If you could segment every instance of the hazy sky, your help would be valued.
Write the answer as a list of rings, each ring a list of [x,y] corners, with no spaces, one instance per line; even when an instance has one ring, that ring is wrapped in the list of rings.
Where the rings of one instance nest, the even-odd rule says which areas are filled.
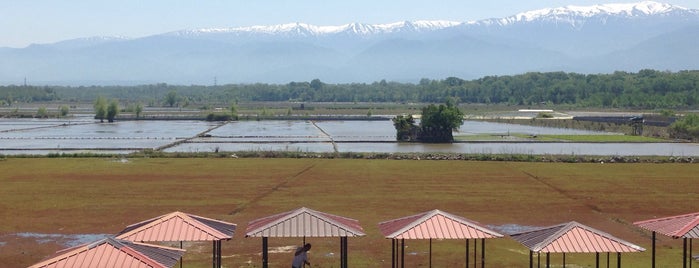
[[[24,47],[33,43],[49,43],[76,38],[96,36],[115,36],[138,37],[179,30],[214,27],[233,27],[301,22],[319,25],[340,25],[353,22],[377,24],[408,20],[441,20],[464,21],[503,17],[530,10],[571,5],[590,5],[608,3],[628,3],[641,1],[573,0],[364,0],[341,1],[333,0],[151,0],[0,0],[0,47]],[[667,0],[659,1],[690,8],[699,9],[699,0]]]

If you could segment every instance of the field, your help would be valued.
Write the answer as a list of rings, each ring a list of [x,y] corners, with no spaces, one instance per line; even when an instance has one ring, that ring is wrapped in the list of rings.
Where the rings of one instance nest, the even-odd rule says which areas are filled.
[[[3,267],[25,267],[41,260],[65,246],[20,233],[47,234],[115,234],[130,224],[175,211],[180,211],[236,223],[239,228],[232,240],[223,242],[223,267],[261,267],[261,238],[243,238],[250,220],[302,207],[358,219],[367,233],[366,237],[349,239],[349,265],[353,267],[390,267],[391,242],[380,235],[377,224],[382,221],[438,209],[492,226],[515,224],[525,226],[547,226],[574,220],[612,234],[648,249],[645,253],[622,254],[623,267],[650,267],[650,234],[630,225],[634,221],[699,211],[699,164],[592,164],[402,160],[298,159],[238,159],[210,158],[190,159],[152,158],[115,159],[95,158],[47,158],[31,159],[9,158],[0,161],[0,262]],[[527,267],[528,249],[508,238],[486,241],[487,267]],[[433,267],[464,267],[464,241],[433,241]],[[339,267],[339,239],[307,238],[314,246],[309,255],[314,267]],[[659,236],[658,262],[660,267],[677,267],[681,265],[681,241]],[[185,267],[211,267],[211,244],[186,244]],[[270,267],[288,267],[292,256],[287,247],[300,244],[300,239],[271,239],[270,246],[280,252],[270,254]],[[428,241],[406,241],[406,267],[427,267]],[[594,254],[570,254],[565,257],[569,267],[594,267]],[[560,266],[562,256],[554,254],[550,260]]]

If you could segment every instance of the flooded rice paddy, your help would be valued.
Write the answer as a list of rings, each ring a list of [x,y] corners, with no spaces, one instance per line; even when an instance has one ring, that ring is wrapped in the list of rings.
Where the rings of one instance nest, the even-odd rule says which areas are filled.
[[[447,144],[395,143],[395,129],[390,121],[242,121],[223,123],[196,121],[123,121],[112,123],[100,123],[88,117],[67,120],[47,119],[0,119],[0,155],[24,154],[41,155],[53,153],[74,153],[79,152],[125,154],[147,149],[169,152],[280,151],[307,152],[355,152],[400,153],[418,152],[427,153],[504,154],[606,155],[633,156],[657,155],[662,156],[699,156],[699,145],[688,143],[536,143],[520,141],[512,135],[545,135],[550,134],[573,135],[587,135],[591,134],[618,135],[618,133],[609,133],[557,128],[551,128],[476,121],[467,121],[454,136],[469,136],[478,137],[467,142]],[[477,138],[488,136],[512,138],[496,141]]]

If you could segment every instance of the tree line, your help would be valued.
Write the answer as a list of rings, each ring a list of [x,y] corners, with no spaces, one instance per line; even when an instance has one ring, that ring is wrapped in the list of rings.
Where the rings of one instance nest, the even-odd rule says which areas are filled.
[[[34,87],[10,86],[0,87],[0,99],[6,103],[57,100],[83,102],[92,102],[100,96],[128,103],[140,102],[150,106],[185,106],[204,103],[230,103],[234,101],[286,101],[309,102],[400,102],[443,103],[451,97],[462,103],[502,104],[511,105],[569,105],[577,107],[651,109],[670,109],[693,108],[699,103],[699,71],[670,72],[651,70],[642,70],[636,73],[618,72],[610,74],[584,74],[560,72],[534,72],[517,75],[489,76],[473,80],[466,80],[451,76],[442,80],[422,79],[417,83],[388,82],[384,80],[371,83],[328,84],[316,79],[309,82],[292,82],[285,84],[238,84],[214,86],[157,84],[133,86],[62,87],[58,86]],[[173,100],[173,91],[179,99]]]

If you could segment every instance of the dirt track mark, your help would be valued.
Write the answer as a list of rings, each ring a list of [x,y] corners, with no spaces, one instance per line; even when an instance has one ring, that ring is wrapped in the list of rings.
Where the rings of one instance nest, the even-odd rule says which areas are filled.
[[[547,182],[541,178],[538,177],[534,175],[524,171],[521,171],[525,174],[531,178],[544,185],[558,193],[572,200],[579,200],[579,198],[574,197],[576,196],[571,195],[566,191],[560,188],[559,188],[552,184]],[[603,212],[600,208],[593,204],[589,204],[584,202],[582,202],[584,206],[585,206],[594,211],[598,213],[603,213]]]
[[[304,168],[295,174],[282,180],[277,184],[269,189],[269,190],[264,192],[259,195],[254,197],[248,202],[241,204],[228,214],[230,215],[234,215],[244,210],[252,204],[256,203],[264,198],[271,195],[277,191],[281,188],[284,187],[299,177],[315,167],[317,165],[314,163]]]

